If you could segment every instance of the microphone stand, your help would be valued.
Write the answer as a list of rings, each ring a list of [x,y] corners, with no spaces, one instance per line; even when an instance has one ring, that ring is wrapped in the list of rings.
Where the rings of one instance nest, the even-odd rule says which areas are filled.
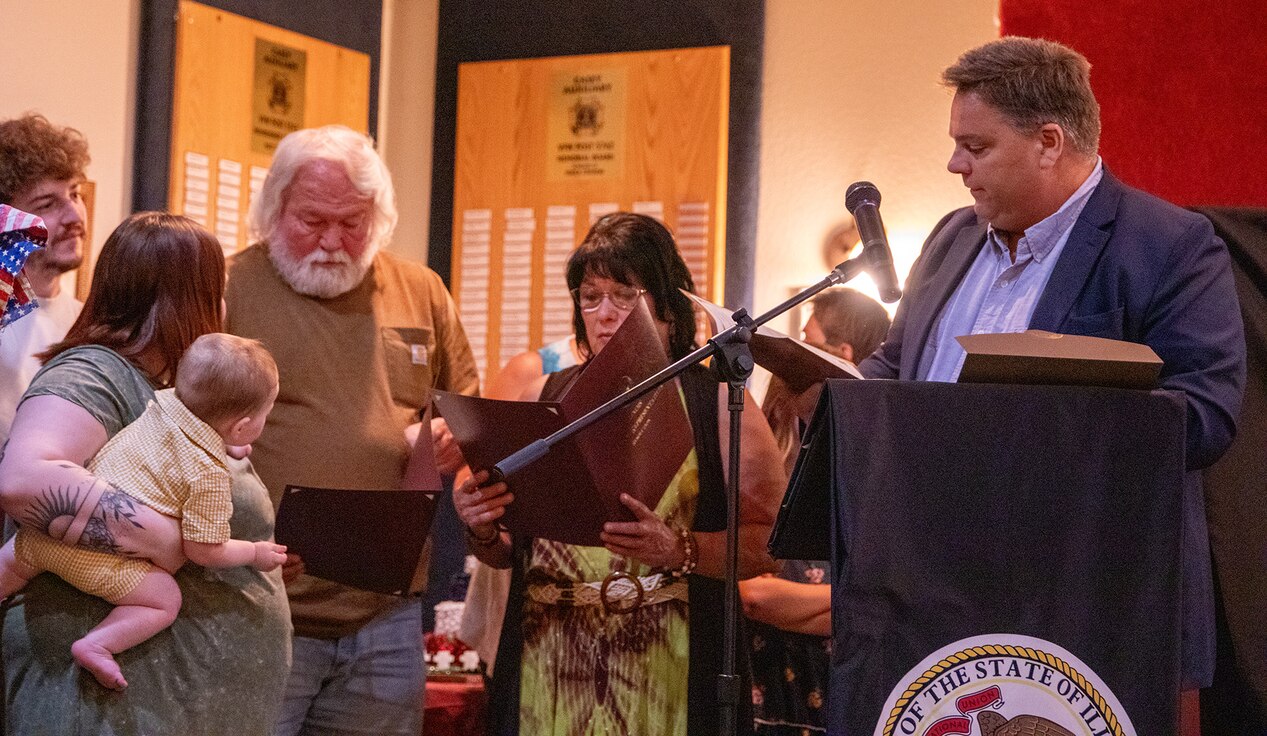
[[[693,365],[713,356],[715,370],[728,386],[730,429],[725,574],[725,596],[722,671],[718,679],[721,734],[735,734],[740,700],[743,695],[737,673],[736,646],[738,623],[738,532],[741,446],[740,441],[745,386],[754,366],[749,343],[757,328],[831,286],[847,282],[867,268],[866,252],[841,263],[820,281],[754,319],[742,308],[733,313],[735,325],[715,335],[707,343],[550,435],[531,443],[495,464],[490,471],[490,484],[505,479],[546,454],[553,446],[582,431],[608,414],[633,402],[679,375]]]

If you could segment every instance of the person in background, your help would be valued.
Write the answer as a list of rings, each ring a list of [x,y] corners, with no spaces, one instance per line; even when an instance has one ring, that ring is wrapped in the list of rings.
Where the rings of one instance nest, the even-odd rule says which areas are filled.
[[[18,402],[41,364],[34,356],[63,338],[84,306],[61,283],[61,275],[82,265],[87,213],[81,192],[89,159],[88,146],[82,134],[72,128],[56,126],[39,114],[30,114],[0,122],[0,202],[40,217],[47,231],[47,243],[28,258],[24,270],[40,307],[6,330],[0,343],[0,447],[7,438]]]
[[[866,358],[879,346],[889,328],[891,320],[883,306],[866,295],[847,287],[837,287],[822,292],[811,300],[811,314],[802,331],[805,342],[854,363]],[[785,471],[790,475],[800,448],[802,422],[808,421],[819,393],[818,386],[803,394],[794,394],[782,379],[772,376],[761,406],[774,434],[785,463]]]
[[[419,410],[429,405],[432,388],[471,395],[479,391],[476,366],[455,305],[439,276],[423,265],[399,258],[385,251],[398,217],[390,174],[368,136],[340,125],[291,132],[278,145],[270,171],[248,215],[255,244],[234,256],[229,265],[226,332],[262,341],[278,362],[282,386],[269,422],[250,457],[277,504],[288,485],[351,490],[399,489],[411,450],[406,430],[418,431]],[[417,736],[422,725],[425,678],[421,598],[381,595],[303,574],[302,560],[292,554],[284,568],[294,627],[294,658],[275,734],[282,736],[301,734],[366,733]],[[441,418],[429,427],[438,469],[450,475],[463,465],[461,453]],[[426,554],[413,579],[426,580]]]
[[[216,238],[188,218],[146,211],[129,217],[104,241],[84,309],[64,339],[41,356],[47,360],[18,405],[11,436],[0,463],[0,496],[5,512],[25,527],[84,549],[147,559],[174,574],[182,600],[181,613],[169,627],[116,657],[129,682],[124,692],[103,689],[71,657],[71,645],[108,616],[113,607],[52,575],[37,575],[4,611],[2,652],[5,689],[5,732],[10,735],[91,733],[109,736],[182,733],[192,736],[265,736],[272,733],[290,660],[290,619],[280,573],[241,566],[216,570],[183,560],[180,522],[151,508],[82,467],[113,437],[140,417],[158,391],[176,382],[180,357],[199,336],[221,330],[225,276],[223,251]],[[274,512],[266,490],[247,461],[230,459],[232,507],[230,538],[247,542],[272,541]]]
[[[574,335],[546,344],[536,350],[531,350],[513,356],[486,387],[484,394],[490,398],[517,400],[524,391],[544,375],[548,375],[573,366],[582,362]]]
[[[504,482],[487,485],[486,470],[464,481],[455,492],[455,507],[468,529],[468,546],[485,564],[515,569],[491,692],[493,734],[629,733],[644,736],[701,736],[718,731],[717,674],[720,667],[726,505],[722,448],[725,444],[727,392],[707,370],[695,366],[678,379],[694,434],[694,446],[654,511],[629,496],[621,497],[639,521],[606,523],[601,547],[582,547],[540,539],[512,538],[495,525],[513,498]],[[645,299],[671,359],[679,359],[693,349],[696,322],[690,301],[681,290],[692,290],[692,279],[667,229],[651,217],[617,212],[599,219],[568,261],[567,278],[574,297],[573,323],[579,350],[586,358],[601,352],[640,299]],[[774,569],[765,547],[785,480],[767,424],[757,412],[744,412],[741,481],[739,574],[749,576]],[[603,581],[635,575],[646,594],[616,604],[632,608],[618,615],[607,614],[599,591]],[[577,375],[576,367],[545,376],[522,399],[557,398]],[[742,718],[738,721],[742,732],[750,731],[752,718]]]
[[[825,561],[784,560],[778,575],[765,575],[740,582],[740,593],[744,611],[750,622],[751,657],[755,732],[760,736],[799,736],[803,733],[826,730],[825,705],[831,633],[830,567]],[[854,289],[839,287],[822,292],[811,301],[812,313],[804,328],[805,341],[849,361],[865,358],[878,347],[891,323],[887,312],[881,304]],[[801,447],[801,416],[807,412],[797,410],[798,399],[779,378],[773,377],[762,406],[785,460],[786,471],[791,474]]]

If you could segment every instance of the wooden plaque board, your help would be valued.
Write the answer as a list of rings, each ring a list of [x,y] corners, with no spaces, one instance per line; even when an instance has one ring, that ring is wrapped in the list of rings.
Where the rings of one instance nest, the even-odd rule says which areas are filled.
[[[490,378],[513,355],[571,335],[571,303],[564,277],[565,260],[597,217],[619,209],[656,216],[673,232],[699,292],[713,302],[723,301],[730,47],[699,48],[460,64],[459,68],[453,239],[453,290],[482,375]]]
[[[249,202],[266,175],[277,141],[289,131],[339,122],[362,132],[368,131],[370,60],[365,54],[187,0],[181,1],[178,15],[168,209],[192,217],[216,234],[228,254],[248,245],[246,218]]]

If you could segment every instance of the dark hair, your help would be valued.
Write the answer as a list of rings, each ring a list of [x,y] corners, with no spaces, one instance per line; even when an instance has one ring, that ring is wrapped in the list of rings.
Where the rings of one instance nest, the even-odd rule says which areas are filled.
[[[37,357],[48,360],[66,350],[83,345],[100,345],[114,350],[144,370],[139,361],[142,354],[153,349],[161,362],[150,378],[161,383],[171,383],[175,379],[178,363],[185,350],[202,334],[220,331],[225,272],[223,250],[215,237],[187,217],[157,212],[141,212],[128,217],[108,237],[97,260],[90,290],[81,313],[64,339]]]
[[[943,72],[942,82],[960,94],[975,93],[985,102],[1002,113],[1018,130],[1029,133],[1048,123],[1060,125],[1074,150],[1091,157],[1097,152],[1100,132],[1099,106],[1090,86],[1090,64],[1083,55],[1061,44],[1045,40],[1019,37],[1004,37],[965,52],[955,63]]]
[[[260,341],[217,332],[203,335],[196,339],[180,360],[175,384],[176,396],[196,417],[211,425],[250,416],[264,408],[278,386],[278,369],[272,356]]]
[[[591,228],[579,247],[569,257],[566,275],[569,290],[578,288],[586,275],[604,277],[628,285],[640,285],[654,300],[656,318],[669,324],[669,351],[671,359],[676,360],[694,349],[695,322],[692,303],[680,290],[694,291],[692,277],[669,232],[659,221],[645,215],[619,212],[601,217]],[[579,305],[573,304],[573,323],[578,350],[585,358],[590,355],[585,324]]]
[[[812,300],[812,313],[823,331],[828,347],[835,349],[845,344],[851,345],[854,363],[860,362],[876,350],[884,340],[891,323],[890,315],[879,302],[855,290],[845,287],[824,290]]]
[[[31,187],[45,180],[58,180],[82,178],[89,161],[87,142],[80,132],[68,127],[55,126],[41,115],[31,113],[20,117],[0,122],[0,202],[8,203]]]

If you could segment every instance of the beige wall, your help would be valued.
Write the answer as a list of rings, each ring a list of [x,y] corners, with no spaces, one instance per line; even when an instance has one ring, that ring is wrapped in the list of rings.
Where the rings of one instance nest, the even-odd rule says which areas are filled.
[[[53,122],[79,129],[87,138],[92,159],[87,176],[97,184],[93,223],[94,252],[130,209],[133,158],[136,56],[140,0],[0,0],[0,14],[3,18],[5,43],[0,46],[0,68],[4,69],[4,92],[0,97],[0,118],[9,118],[31,111],[42,113]]]
[[[399,221],[390,249],[404,256],[423,261],[427,259],[429,231],[436,52],[438,21],[438,0],[383,0],[383,44],[380,80],[379,147],[393,176],[398,200]]]
[[[944,169],[951,147],[946,133],[951,95],[938,85],[939,72],[967,48],[997,37],[997,0],[848,0],[772,0],[767,3],[761,132],[760,192],[754,306],[761,312],[788,297],[792,288],[816,283],[829,269],[822,256],[823,237],[847,216],[843,196],[849,184],[860,179],[874,182],[882,193],[881,210],[894,252],[899,279],[904,277],[927,233],[946,211],[972,202],[958,179]],[[863,275],[851,284],[875,295],[868,276]]]
[[[24,71],[5,77],[5,94],[0,95],[0,118],[9,118],[32,110],[43,114],[54,122],[78,128],[88,138],[92,160],[88,173],[97,186],[93,231],[95,249],[131,208],[136,66],[140,0],[0,0],[0,9],[6,24],[6,43],[0,47],[0,68]],[[401,221],[391,248],[411,258],[426,259],[429,218],[431,150],[438,0],[385,0],[380,100],[379,136],[383,153],[395,175]]]

